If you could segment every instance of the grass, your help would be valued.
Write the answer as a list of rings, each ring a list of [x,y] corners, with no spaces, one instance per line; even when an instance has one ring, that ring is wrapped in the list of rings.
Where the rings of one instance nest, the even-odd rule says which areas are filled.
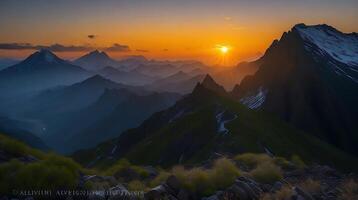
[[[358,200],[358,184],[357,180],[350,179],[348,180],[347,180],[341,184],[341,191],[342,191],[339,197],[339,199],[344,200]]]
[[[321,190],[321,183],[319,181],[315,180],[309,178],[298,185],[305,191],[311,194],[318,194]]]
[[[288,200],[292,198],[293,193],[292,189],[288,186],[284,186],[279,190],[272,194],[270,193],[264,193],[260,198],[260,200]]]
[[[225,158],[220,158],[215,161],[212,168],[208,169],[197,167],[189,169],[185,169],[184,167],[180,166],[175,167],[171,170],[171,174],[177,177],[179,181],[183,186],[185,188],[193,192],[199,196],[205,195],[204,196],[212,194],[217,190],[224,189],[232,185],[237,177],[240,175],[240,172],[232,160]]]
[[[135,165],[132,165],[129,161],[125,159],[121,159],[111,167],[104,171],[104,174],[108,176],[113,176],[118,179],[125,182],[137,179],[144,179],[148,177],[149,175],[148,171],[143,168],[143,167]]]
[[[83,170],[81,166],[74,161],[72,159],[51,153],[45,153],[29,147],[23,143],[0,134],[0,149],[13,158],[11,161],[0,164],[0,194],[10,194],[15,189],[19,190],[40,189],[52,190],[59,189],[73,189],[77,186],[79,177],[79,172]],[[15,159],[21,157],[25,157],[27,156],[31,156],[36,158],[37,160],[33,162],[25,163]]]
[[[265,183],[272,184],[277,181],[279,181],[283,178],[282,171],[280,167],[270,162],[266,162],[261,164],[260,164],[254,169],[250,172],[250,175],[257,181],[261,183]]]

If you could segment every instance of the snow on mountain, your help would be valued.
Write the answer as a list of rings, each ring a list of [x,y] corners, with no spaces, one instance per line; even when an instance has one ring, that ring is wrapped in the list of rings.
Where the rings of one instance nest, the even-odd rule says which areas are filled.
[[[311,44],[306,44],[306,49],[311,51],[314,50],[314,46],[318,47],[321,54],[327,53],[329,55],[334,59],[340,62],[348,65],[357,69],[358,71],[358,36],[356,33],[348,34],[343,33],[327,25],[306,26],[302,24],[295,26],[304,40]]]
[[[240,102],[245,105],[249,108],[252,109],[256,109],[260,108],[265,101],[267,92],[267,90],[265,90],[261,87],[260,87],[257,93],[251,96],[247,96],[240,99]]]

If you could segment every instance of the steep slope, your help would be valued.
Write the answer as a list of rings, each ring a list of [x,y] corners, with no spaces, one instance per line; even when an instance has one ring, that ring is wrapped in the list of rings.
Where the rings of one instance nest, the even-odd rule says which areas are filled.
[[[203,84],[198,84],[192,93],[168,109],[153,115],[136,128],[128,130],[115,139],[110,140],[99,145],[95,148],[76,152],[73,157],[81,163],[100,166],[115,162],[117,159],[126,158],[135,163],[166,166],[170,166],[178,164],[196,164],[204,161],[217,154],[229,154],[247,152],[268,152],[288,157],[294,154],[299,155],[309,162],[320,162],[344,168],[357,167],[358,163],[357,159],[352,157],[312,136],[297,130],[273,116],[259,111],[252,111],[226,95],[217,94]]]
[[[85,69],[92,71],[96,71],[102,69],[107,66],[118,66],[119,64],[118,62],[108,56],[105,52],[101,52],[97,50],[95,50],[75,60],[73,63],[84,68]]]
[[[59,58],[50,51],[43,49],[31,55],[23,61],[15,65],[6,68],[0,71],[0,86],[1,96],[12,96],[41,90],[60,85],[65,85],[74,83],[87,78],[90,74],[89,72],[77,66],[71,64]]]
[[[326,25],[308,26],[300,24],[295,26],[288,33],[284,33],[279,41],[274,41],[261,60],[260,68],[255,75],[245,78],[240,85],[235,87],[232,93],[235,97],[250,108],[255,109],[261,109],[275,114],[286,121],[291,123],[300,129],[310,132],[322,139],[344,150],[358,155],[358,148],[356,144],[358,140],[357,129],[358,119],[358,107],[356,103],[358,99],[357,68],[358,70],[357,58],[358,38],[357,34],[344,34],[333,28]]]
[[[25,131],[19,127],[23,127],[27,126],[23,122],[11,119],[4,117],[0,117],[0,133],[7,135],[20,141],[34,148],[42,150],[49,150],[49,148],[39,137],[32,133],[28,131]]]
[[[94,105],[77,113],[77,117],[69,119],[75,122],[84,120],[87,122],[81,124],[82,129],[76,133],[71,135],[65,143],[70,148],[67,148],[67,152],[72,152],[79,149],[88,148],[92,147],[106,140],[116,136],[123,131],[137,126],[154,113],[172,106],[180,97],[180,95],[173,93],[155,93],[145,96],[129,95],[124,99],[122,92],[117,90],[108,90]],[[77,125],[72,128],[77,129]],[[119,100],[121,96],[123,100]],[[115,99],[119,99],[118,100],[114,102]],[[106,113],[102,111],[107,110]],[[105,106],[108,109],[104,109]]]

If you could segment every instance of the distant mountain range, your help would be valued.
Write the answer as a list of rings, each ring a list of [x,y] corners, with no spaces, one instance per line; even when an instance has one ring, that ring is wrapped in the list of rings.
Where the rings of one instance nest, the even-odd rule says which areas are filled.
[[[31,92],[34,92],[60,85],[66,85],[74,83],[84,79],[90,76],[90,73],[82,68],[71,64],[59,58],[48,50],[43,49],[40,51],[36,52],[21,62],[12,66],[6,68],[0,71],[0,89],[1,93],[0,96],[10,96],[24,94]]]
[[[117,66],[119,63],[108,56],[105,52],[101,52],[97,50],[95,50],[79,58],[72,62],[76,65],[83,67],[83,68],[91,71],[95,71],[100,70],[106,66]]]

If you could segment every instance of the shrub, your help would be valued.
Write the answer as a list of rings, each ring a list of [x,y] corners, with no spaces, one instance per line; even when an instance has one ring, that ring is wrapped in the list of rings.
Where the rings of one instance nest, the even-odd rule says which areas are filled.
[[[255,169],[250,172],[250,175],[257,181],[263,183],[273,183],[282,179],[283,177],[281,169],[277,166],[270,162],[265,162],[265,163],[258,165]]]
[[[320,192],[321,190],[321,185],[319,181],[316,181],[309,178],[310,179],[308,179],[303,182],[299,184],[302,189],[307,192],[312,194],[316,194]]]
[[[58,158],[52,158],[52,160],[45,160],[26,164],[15,160],[0,165],[0,188],[2,194],[9,194],[12,189],[24,190],[35,189],[33,190],[44,189],[48,190],[65,189],[74,189],[77,183],[79,176],[79,168],[77,168],[72,165],[73,163],[69,164],[66,159],[62,160]]]
[[[134,180],[128,183],[128,190],[131,191],[145,191],[146,189],[146,185],[142,182],[138,180]]]
[[[11,138],[7,136],[0,134],[0,149],[1,149],[14,156],[20,157],[21,156],[30,155],[34,156],[38,158],[44,158],[46,154],[40,151],[29,147],[25,144],[17,140]]]
[[[306,167],[306,165],[302,159],[297,155],[292,155],[291,158],[291,162],[298,168],[302,169]]]
[[[258,165],[262,163],[269,162],[273,161],[272,160],[272,158],[265,154],[246,153],[245,153],[243,154],[238,155],[233,159],[244,164],[250,168],[254,168]]]
[[[341,188],[342,192],[340,196],[339,195],[339,199],[345,200],[348,199],[353,200],[357,200],[358,198],[358,184],[356,180],[350,179],[345,181],[341,184]]]
[[[155,187],[159,185],[165,181],[170,175],[171,174],[163,170],[161,170],[157,176],[151,181],[150,180],[149,186],[151,187]]]
[[[198,167],[186,170],[181,166],[177,166],[172,169],[171,173],[176,176],[182,185],[187,189],[199,195],[209,195],[215,192],[216,190],[225,188],[233,184],[235,180],[240,174],[239,170],[232,161],[226,158],[222,158],[215,161],[213,167],[210,169],[204,169]]]
[[[226,188],[227,187],[233,184],[235,180],[240,174],[239,170],[232,161],[226,158],[222,158],[215,161],[213,169],[211,171],[211,178],[214,184],[220,189]]]
[[[292,164],[294,163],[292,163],[286,159],[282,157],[275,157],[273,160],[274,163],[279,166],[283,169],[293,169],[296,167]]]
[[[110,176],[114,176],[119,179],[124,179],[121,181],[129,181],[137,179],[143,179],[148,177],[149,175],[148,171],[144,169],[145,168],[139,166],[133,165],[128,161],[124,159],[122,159],[108,169],[106,170],[104,174]]]

